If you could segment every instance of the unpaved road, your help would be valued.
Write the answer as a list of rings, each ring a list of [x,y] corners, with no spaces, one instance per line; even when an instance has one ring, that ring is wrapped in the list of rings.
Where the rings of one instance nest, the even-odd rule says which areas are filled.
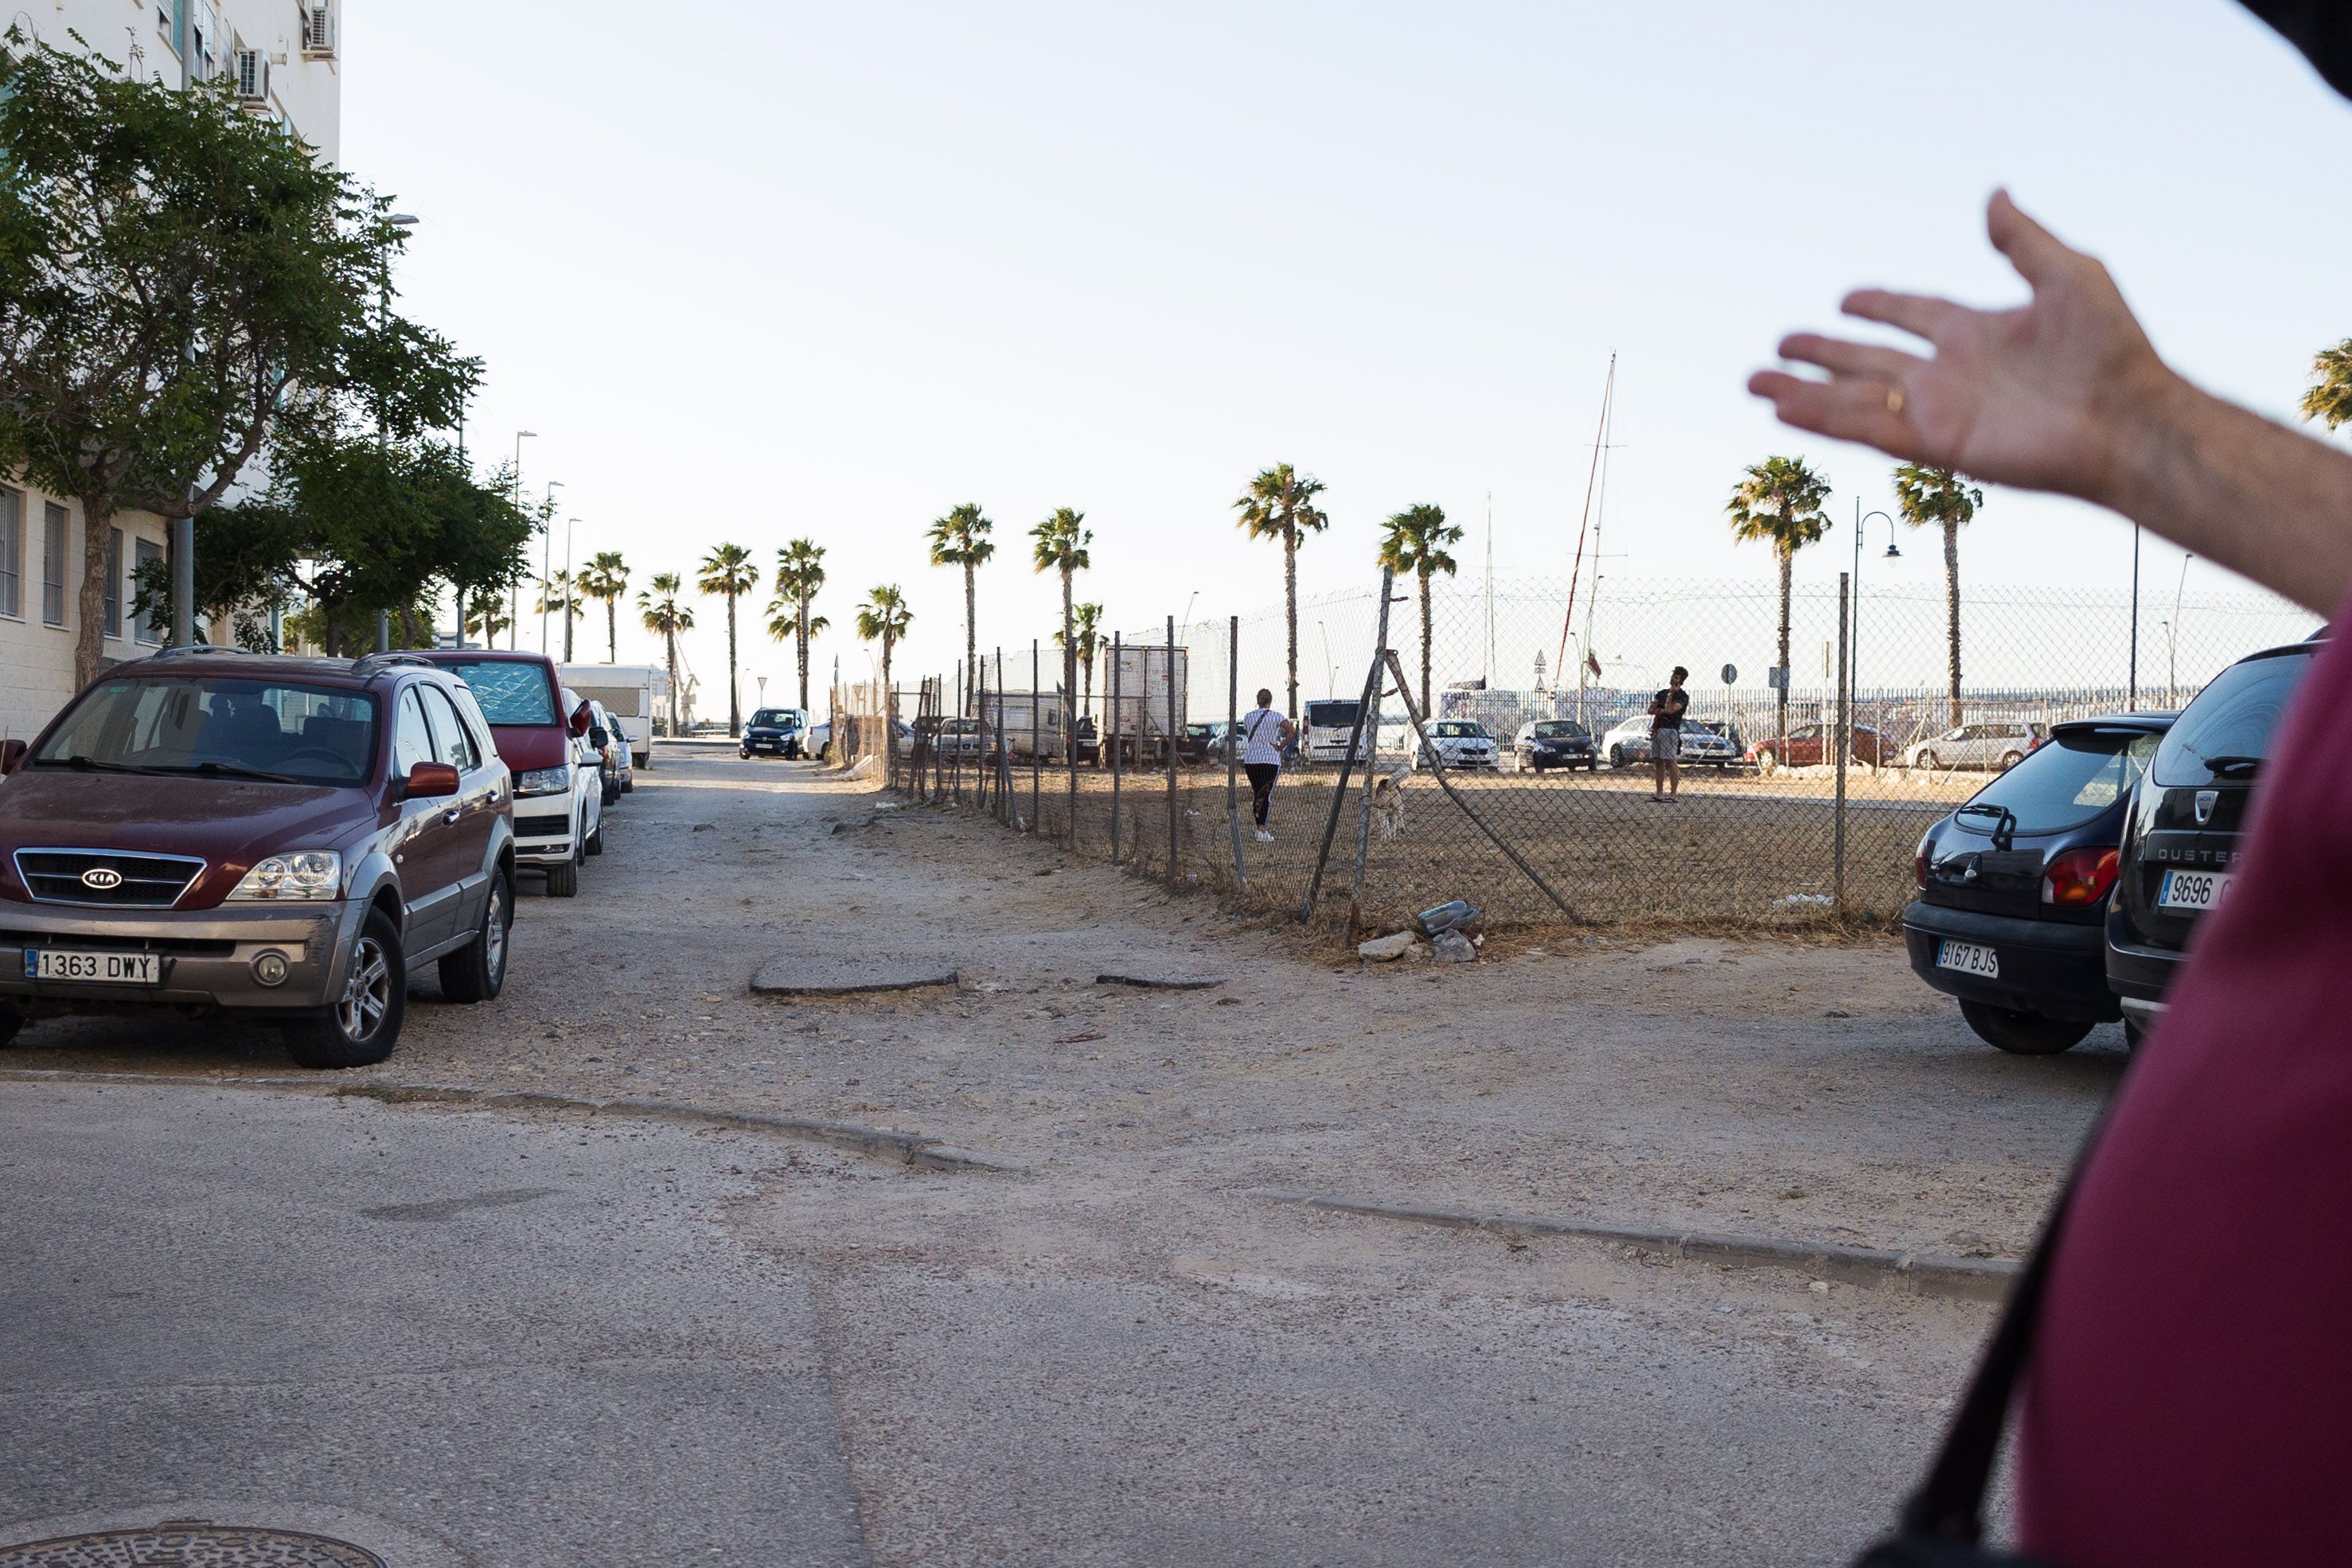
[[[2125,1059],[2105,1037],[2046,1061],[1993,1053],[1910,979],[1895,949],[1704,942],[1502,951],[1474,967],[1369,969],[979,824],[900,807],[796,765],[667,755],[620,809],[574,902],[525,897],[509,990],[488,1009],[415,1005],[399,1055],[348,1079],[556,1089],[882,1123],[1014,1155],[1030,1175],[934,1175],[734,1135],[687,1138],[726,1202],[690,1218],[809,1289],[865,1545],[882,1563],[1813,1562],[1840,1559],[1895,1506],[1971,1357],[1986,1309],[1749,1272],[1644,1263],[1591,1243],[1433,1231],[1280,1207],[1247,1194],[1262,1186],[1947,1252],[2015,1255]],[[289,1073],[275,1040],[235,1028],[90,1023],[28,1028],[5,1066],[208,1077]],[[752,997],[746,981],[762,963],[808,953],[945,958],[964,973],[959,990],[821,1003]],[[1094,985],[1108,969],[1224,974],[1219,988],[1171,994]],[[11,1106],[61,1088],[0,1083]],[[0,1495],[10,1518],[58,1510]]]

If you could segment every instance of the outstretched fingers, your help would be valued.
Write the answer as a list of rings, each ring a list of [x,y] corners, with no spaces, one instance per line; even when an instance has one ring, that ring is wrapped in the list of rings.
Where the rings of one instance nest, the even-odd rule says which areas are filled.
[[[1868,376],[1892,382],[1926,363],[1923,357],[1900,350],[1801,331],[1782,339],[1778,351],[1783,359],[1817,365],[1836,374]]]
[[[1966,308],[1943,298],[1864,288],[1847,294],[1840,304],[1843,314],[1891,325],[1933,342],[1951,322],[1970,313]]]
[[[1902,416],[1900,400],[1891,396],[1892,382],[1872,377],[1842,377],[1824,382],[1811,380],[1779,371],[1759,371],[1748,381],[1748,391],[1773,403],[1777,417],[1789,425],[1828,437],[1868,444],[1898,458],[1920,457],[1918,435]]]
[[[1988,205],[1987,226],[1989,238],[2029,284],[2039,289],[2079,258],[2079,255],[2018,207],[2005,190],[1996,191]]]

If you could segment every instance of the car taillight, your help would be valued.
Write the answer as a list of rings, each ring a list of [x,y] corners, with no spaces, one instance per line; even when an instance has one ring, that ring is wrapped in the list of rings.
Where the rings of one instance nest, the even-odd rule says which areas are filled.
[[[2072,849],[2053,858],[2046,866],[2042,887],[2042,903],[2056,907],[2079,909],[2095,906],[2105,900],[2115,885],[2118,874],[2119,854],[2116,847]]]
[[[1923,890],[1927,887],[1930,837],[1924,836],[1915,853],[1913,870],[1915,884]]]

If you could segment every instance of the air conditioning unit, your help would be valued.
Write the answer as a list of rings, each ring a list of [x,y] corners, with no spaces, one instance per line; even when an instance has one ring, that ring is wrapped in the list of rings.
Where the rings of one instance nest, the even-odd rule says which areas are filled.
[[[303,54],[309,58],[333,58],[336,51],[334,14],[330,5],[307,5],[302,9],[303,27]]]
[[[268,102],[269,62],[263,50],[252,48],[240,48],[236,53],[236,94],[239,103],[253,106],[264,105]]]

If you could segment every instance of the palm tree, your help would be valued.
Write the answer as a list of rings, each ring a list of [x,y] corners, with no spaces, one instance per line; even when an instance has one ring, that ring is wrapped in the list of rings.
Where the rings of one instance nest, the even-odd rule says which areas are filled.
[[[572,574],[566,570],[559,570],[542,582],[537,606],[541,613],[561,613],[563,617],[562,663],[572,662],[573,616],[581,602],[580,594]]]
[[[780,642],[801,638],[803,651],[800,655],[802,710],[807,711],[805,641],[829,629],[829,618],[822,616],[804,616],[804,601],[781,592],[768,603],[766,630],[771,637]]]
[[[805,712],[809,705],[809,649],[811,638],[829,625],[826,617],[810,617],[810,604],[826,578],[821,563],[825,551],[808,539],[797,539],[779,550],[775,583],[777,595],[769,607],[772,616],[788,605],[792,607],[792,624],[788,630],[778,630],[778,622],[772,617],[769,627],[771,635],[780,640],[789,634],[796,639],[800,707]]]
[[[1325,488],[1322,482],[1296,471],[1289,463],[1282,463],[1258,472],[1234,505],[1241,514],[1239,523],[1252,539],[1279,538],[1283,543],[1286,599],[1287,711],[1295,716],[1298,710],[1298,650],[1296,554],[1301,531],[1322,531],[1328,524],[1328,516],[1311,503]]]
[[[1091,693],[1096,658],[1105,641],[1100,632],[1105,609],[1099,603],[1076,604],[1072,612],[1069,637],[1057,636],[1056,640],[1066,646],[1075,643],[1084,687],[1083,710],[1091,712]]]
[[[669,734],[675,738],[679,732],[678,703],[681,690],[677,647],[677,634],[692,629],[695,620],[692,608],[678,602],[685,584],[677,574],[657,574],[651,579],[650,589],[638,595],[644,626],[664,639],[669,679]]]
[[[698,567],[698,586],[703,594],[725,597],[727,608],[730,715],[728,734],[739,735],[740,724],[738,674],[737,601],[758,585],[761,572],[750,550],[743,546],[723,542],[708,552]]]
[[[994,524],[983,516],[976,502],[959,505],[931,524],[927,533],[931,564],[961,566],[964,579],[967,640],[966,669],[977,671],[976,614],[976,568],[992,557],[996,546],[987,538]]]
[[[856,629],[860,639],[869,641],[879,640],[882,646],[879,668],[883,691],[886,746],[893,743],[891,665],[894,646],[911,625],[912,616],[898,585],[876,586],[856,614]]]
[[[1895,469],[1895,491],[1899,509],[1906,521],[1915,527],[1939,526],[1943,531],[1947,589],[1949,724],[1957,728],[1962,721],[1960,605],[1958,545],[1958,531],[1970,521],[1984,499],[1981,490],[1964,483],[1952,470],[1906,463]]]
[[[1454,574],[1458,564],[1445,548],[1462,540],[1464,530],[1458,525],[1448,525],[1441,507],[1425,503],[1414,505],[1386,520],[1377,563],[1398,575],[1411,574],[1417,579],[1420,603],[1421,641],[1420,700],[1424,720],[1433,715],[1431,704],[1433,634],[1432,578],[1436,574]]]
[[[1828,482],[1799,458],[1773,457],[1748,468],[1732,493],[1727,510],[1737,541],[1769,542],[1778,560],[1780,594],[1778,736],[1787,736],[1788,721],[1793,556],[1799,549],[1821,540],[1831,525],[1821,509],[1831,492]]]
[[[2301,409],[2306,418],[2320,419],[2331,432],[2352,419],[2352,338],[2315,354],[2313,363],[2314,382],[2302,399]]]
[[[478,589],[465,605],[466,618],[461,637],[479,631],[484,648],[493,646],[495,636],[511,624],[509,599],[501,589],[495,587]]]
[[[618,552],[604,552],[596,554],[581,573],[575,585],[584,597],[601,600],[606,605],[608,623],[608,663],[617,663],[617,600],[625,595],[629,573],[624,558]]]
[[[1090,567],[1089,545],[1092,534],[1082,526],[1084,514],[1063,507],[1032,529],[1034,567],[1038,572],[1055,571],[1059,574],[1062,605],[1062,629],[1056,640],[1063,644],[1063,702],[1066,726],[1075,755],[1076,716],[1066,699],[1077,685],[1073,587],[1075,573]]]

